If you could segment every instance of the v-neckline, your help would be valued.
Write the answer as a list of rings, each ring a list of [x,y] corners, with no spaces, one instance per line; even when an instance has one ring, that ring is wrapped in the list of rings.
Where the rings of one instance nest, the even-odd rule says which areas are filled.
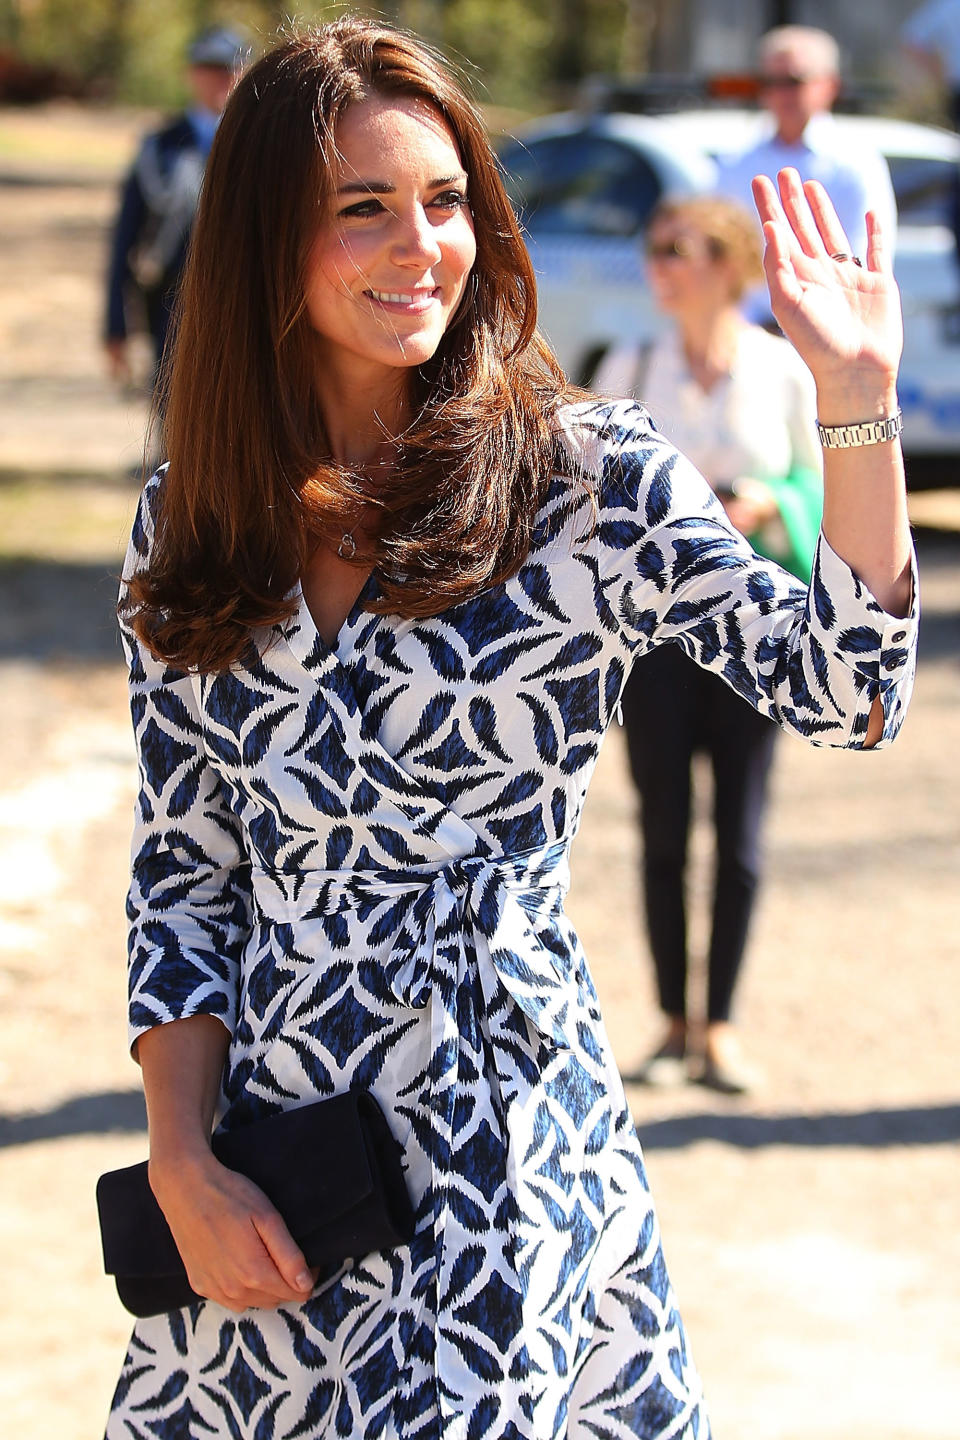
[[[333,643],[328,643],[320,633],[306,599],[302,583],[299,579],[288,597],[296,602],[296,610],[285,626],[285,637],[290,648],[298,660],[307,668],[315,668],[318,662],[341,662],[344,645],[354,629],[366,603],[378,593],[379,587],[375,568],[370,573],[342,622]]]

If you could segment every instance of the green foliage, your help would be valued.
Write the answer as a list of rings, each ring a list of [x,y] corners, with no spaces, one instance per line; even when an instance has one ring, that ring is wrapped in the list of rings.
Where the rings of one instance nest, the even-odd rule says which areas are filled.
[[[566,100],[569,87],[582,74],[594,70],[619,71],[628,19],[646,0],[455,0],[383,0],[378,4],[304,3],[288,6],[273,0],[78,0],[1,0],[7,33],[25,59],[57,65],[105,94],[128,102],[169,106],[181,102],[184,53],[193,33],[213,23],[239,23],[248,30],[257,50],[268,46],[286,21],[318,22],[351,10],[400,23],[440,47],[466,71],[479,100],[533,111]]]
[[[454,0],[444,8],[440,33],[433,37],[450,57],[465,71],[477,100],[520,106],[550,83],[551,24],[549,3],[535,0]]]

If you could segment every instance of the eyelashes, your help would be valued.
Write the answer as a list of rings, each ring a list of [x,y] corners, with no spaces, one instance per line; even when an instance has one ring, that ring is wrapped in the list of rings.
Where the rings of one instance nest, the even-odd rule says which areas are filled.
[[[465,208],[468,204],[468,198],[465,192],[457,190],[443,192],[430,203],[439,208],[454,210]]]
[[[337,218],[343,220],[375,218],[377,215],[389,213],[386,206],[375,196],[371,196],[352,204],[339,211]],[[428,202],[426,208],[454,213],[464,208],[469,204],[466,192],[459,190],[442,191]]]

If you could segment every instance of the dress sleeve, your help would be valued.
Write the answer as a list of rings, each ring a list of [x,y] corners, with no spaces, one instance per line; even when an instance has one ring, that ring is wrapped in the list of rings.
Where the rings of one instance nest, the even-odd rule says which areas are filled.
[[[215,1015],[232,1034],[236,1021],[241,953],[251,928],[250,869],[238,820],[229,807],[222,782],[205,755],[192,677],[153,658],[121,614],[120,628],[129,671],[129,694],[139,769],[139,783],[131,851],[131,881],[127,899],[129,978],[129,1039],[134,1052],[139,1035],[154,1026],[198,1014]],[[124,567],[121,603],[130,575],[147,562],[153,533],[153,520],[163,472],[144,489]]]
[[[887,615],[860,580],[820,536],[808,589],[775,563],[759,557],[727,521],[720,504],[696,469],[659,435],[640,406],[600,406],[582,416],[593,433],[592,467],[597,475],[597,520],[588,544],[597,565],[598,595],[634,657],[661,643],[675,642],[700,665],[722,676],[743,698],[793,733],[816,744],[856,748],[863,746],[873,700],[881,696],[885,720],[881,745],[891,742],[900,727],[912,688],[916,656],[917,588],[914,568],[911,613],[906,619]],[[591,445],[581,452],[589,465]]]

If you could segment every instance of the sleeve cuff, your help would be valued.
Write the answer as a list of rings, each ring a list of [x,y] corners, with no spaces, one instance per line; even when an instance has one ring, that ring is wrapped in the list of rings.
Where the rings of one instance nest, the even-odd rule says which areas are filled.
[[[882,608],[865,585],[820,534],[809,593],[810,631],[821,648],[851,671],[856,699],[851,715],[850,743],[855,746],[865,738],[869,713],[875,698],[881,696],[885,717],[882,745],[890,742],[899,729],[912,689],[915,671],[919,606],[919,594],[915,554],[911,554],[911,600],[909,613],[903,617],[892,616]]]
[[[236,1000],[221,978],[205,972],[198,962],[199,957],[182,957],[175,976],[170,977],[170,957],[159,948],[137,956],[138,975],[130,994],[128,1009],[128,1042],[132,1054],[136,1057],[136,1044],[141,1034],[158,1026],[197,1015],[209,1015],[219,1020],[231,1035],[235,1030],[237,1015]],[[163,998],[152,991],[149,982],[156,967],[163,973],[165,982]]]

